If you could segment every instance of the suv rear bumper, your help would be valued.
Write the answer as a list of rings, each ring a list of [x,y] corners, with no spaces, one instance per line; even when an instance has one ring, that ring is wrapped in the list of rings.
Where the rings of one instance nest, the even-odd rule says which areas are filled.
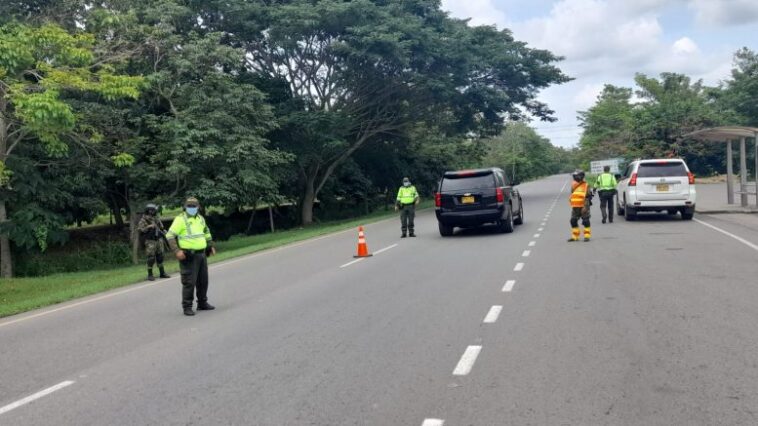
[[[670,209],[683,209],[694,212],[696,203],[685,200],[670,200],[668,201],[640,201],[628,203],[628,207],[630,207],[637,211],[660,211]]]
[[[441,209],[436,209],[436,216],[439,222],[447,226],[456,226],[460,227],[465,226],[475,226],[487,223],[493,223],[502,219],[505,211],[505,206],[494,209],[487,209],[467,211],[445,211]]]

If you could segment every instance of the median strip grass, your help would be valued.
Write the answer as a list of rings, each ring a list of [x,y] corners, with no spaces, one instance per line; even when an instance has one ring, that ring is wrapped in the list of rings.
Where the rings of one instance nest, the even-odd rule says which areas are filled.
[[[146,269],[144,264],[135,266],[113,269],[73,273],[56,274],[42,277],[5,279],[0,280],[0,318],[94,294],[108,290],[145,281]],[[218,255],[210,258],[210,264],[241,256],[290,244],[352,228],[362,224],[371,223],[393,216],[393,211],[379,211],[360,218],[344,221],[319,224],[309,227],[252,236],[244,236],[234,237],[227,241],[218,242],[217,247]],[[178,262],[171,260],[165,264],[167,272],[176,274],[178,270]]]

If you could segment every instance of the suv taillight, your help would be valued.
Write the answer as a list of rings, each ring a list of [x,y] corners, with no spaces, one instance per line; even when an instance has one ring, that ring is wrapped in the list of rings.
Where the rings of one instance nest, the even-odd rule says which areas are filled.
[[[441,207],[441,193],[435,193],[435,206],[437,207]]]
[[[689,184],[695,184],[695,177],[693,173],[689,172],[688,173]]]
[[[496,192],[497,202],[500,203],[504,203],[505,199],[504,194],[502,188],[496,188]]]
[[[636,186],[637,180],[637,173],[633,173],[631,176],[628,186]]]

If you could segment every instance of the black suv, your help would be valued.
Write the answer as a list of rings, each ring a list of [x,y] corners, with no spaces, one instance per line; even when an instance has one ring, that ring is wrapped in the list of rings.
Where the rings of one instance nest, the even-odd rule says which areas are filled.
[[[501,232],[508,233],[513,232],[514,224],[522,224],[524,219],[523,207],[521,197],[517,189],[507,179],[502,169],[495,168],[445,172],[440,182],[438,191],[435,195],[436,214],[441,236],[452,236],[455,227],[474,227],[489,223],[495,223]]]

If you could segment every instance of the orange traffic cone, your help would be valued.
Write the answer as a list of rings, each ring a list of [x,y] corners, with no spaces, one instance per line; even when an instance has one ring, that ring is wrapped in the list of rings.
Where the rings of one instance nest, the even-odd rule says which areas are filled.
[[[358,242],[357,249],[357,254],[353,257],[357,258],[370,257],[373,255],[369,253],[365,237],[364,231],[362,225],[359,228]]]

